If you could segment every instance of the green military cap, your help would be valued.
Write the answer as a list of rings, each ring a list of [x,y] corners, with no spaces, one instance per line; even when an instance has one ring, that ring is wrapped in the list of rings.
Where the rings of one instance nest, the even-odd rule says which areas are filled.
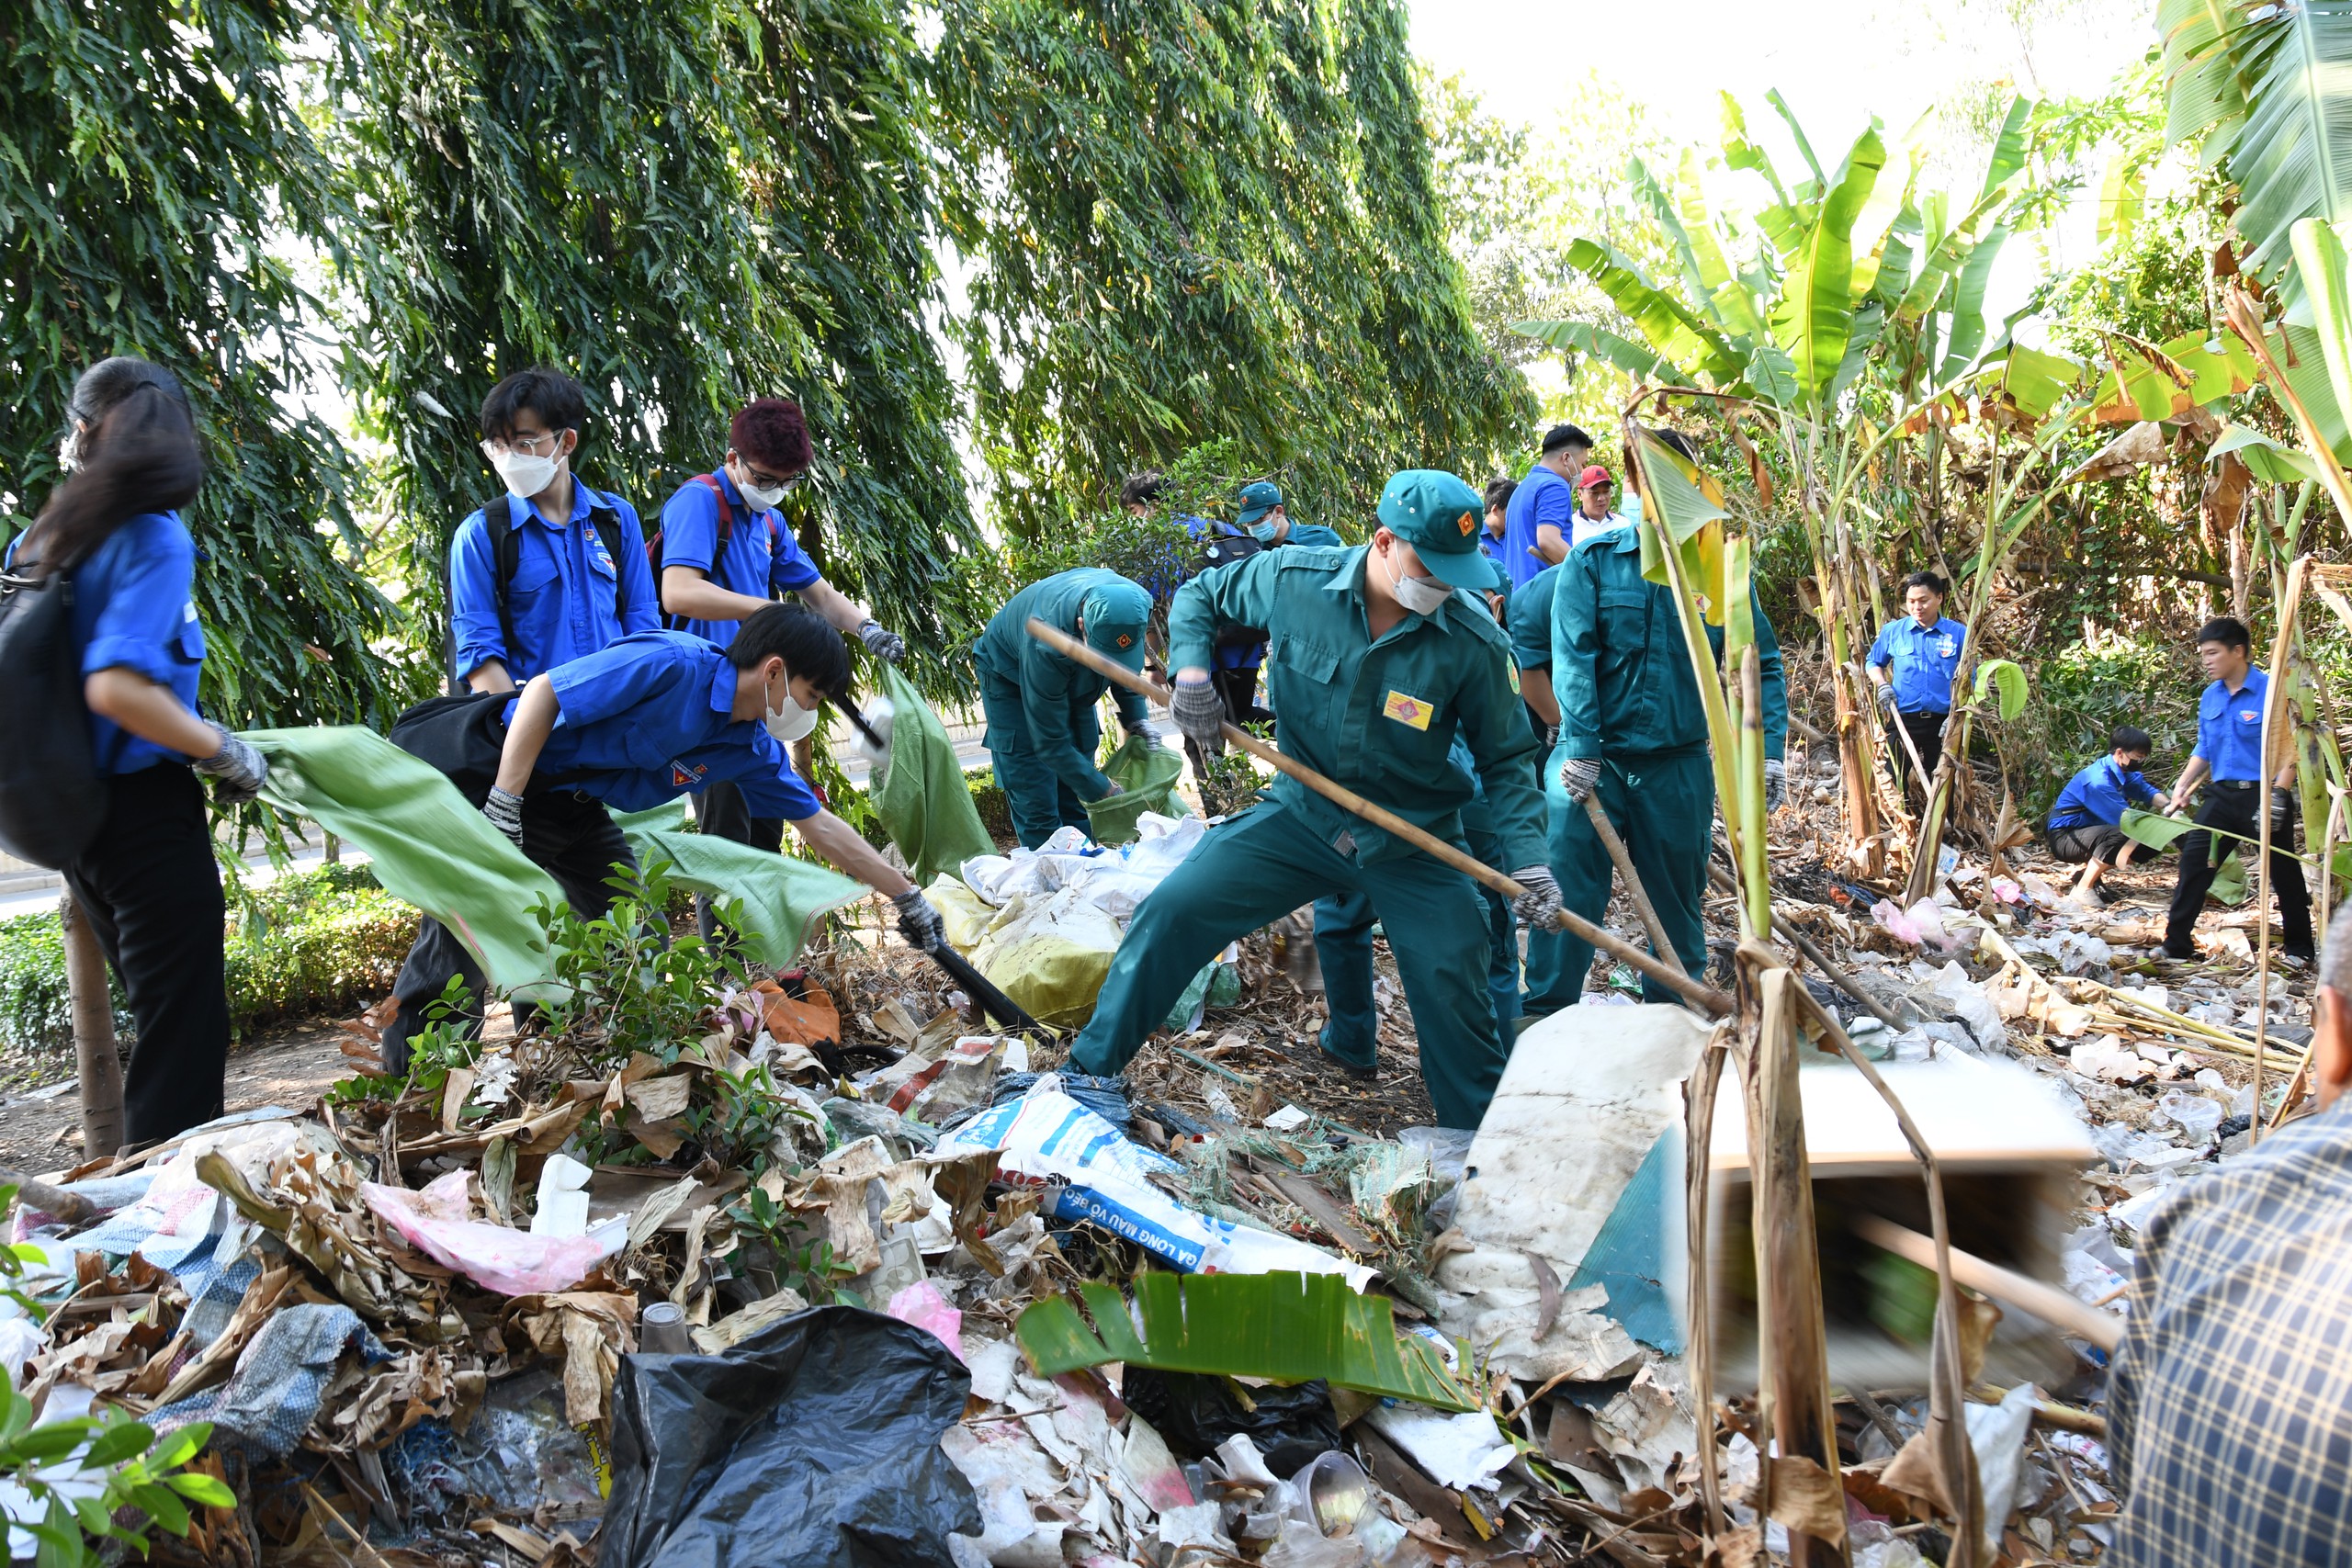
[[[1144,589],[1131,581],[1121,580],[1090,589],[1080,604],[1086,643],[1133,671],[1140,671],[1146,654],[1144,632],[1149,617],[1151,600]]]
[[[1240,504],[1238,522],[1240,526],[1247,527],[1259,521],[1269,510],[1283,505],[1283,497],[1279,488],[1272,482],[1261,480],[1244,485],[1238,495]]]
[[[1476,543],[1484,511],[1483,496],[1456,475],[1437,470],[1408,470],[1396,473],[1385,485],[1376,511],[1380,523],[1412,547],[1429,571],[1449,586],[1476,590],[1493,586],[1494,573]]]

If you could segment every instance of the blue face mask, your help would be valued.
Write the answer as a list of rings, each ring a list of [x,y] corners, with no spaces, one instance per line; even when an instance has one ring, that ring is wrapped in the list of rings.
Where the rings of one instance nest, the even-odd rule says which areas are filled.
[[[1250,534],[1261,542],[1268,544],[1273,543],[1276,536],[1276,525],[1270,521],[1252,525],[1250,529]]]

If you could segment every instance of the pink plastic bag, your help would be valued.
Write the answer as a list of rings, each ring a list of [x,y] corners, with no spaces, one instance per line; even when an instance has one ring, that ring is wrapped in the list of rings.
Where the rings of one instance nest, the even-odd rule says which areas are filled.
[[[363,1182],[362,1195],[371,1210],[406,1241],[431,1258],[487,1288],[510,1296],[558,1292],[578,1283],[606,1253],[594,1235],[548,1237],[467,1218],[469,1172],[461,1169],[446,1174],[420,1190]]]
[[[964,1359],[961,1340],[962,1314],[949,1303],[933,1282],[924,1280],[898,1291],[891,1298],[886,1309],[888,1315],[929,1332],[939,1338],[960,1361]]]

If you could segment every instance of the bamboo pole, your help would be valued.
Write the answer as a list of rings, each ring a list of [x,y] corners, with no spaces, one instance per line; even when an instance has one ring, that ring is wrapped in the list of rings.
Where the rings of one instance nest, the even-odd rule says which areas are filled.
[[[2266,688],[2262,729],[2262,773],[2256,787],[2259,816],[2258,887],[2257,1015],[2255,1041],[2252,1112],[2249,1122],[2249,1145],[2258,1144],[2263,1129],[2263,1092],[2267,1055],[2271,907],[2275,891],[2270,852],[2274,829],[2270,793],[2287,739],[2285,703],[2290,682],[2280,675],[2290,659],[2308,570],[2308,557],[2299,557],[2290,568],[2271,657],[2272,676]],[[2324,880],[2327,874],[2324,860],[2320,872]]]
[[[1732,1024],[1720,1020],[1702,1054],[1698,1066],[1684,1082],[1686,1138],[1687,1298],[1690,1334],[1688,1364],[1700,1433],[1698,1445],[1704,1532],[1713,1539],[1727,1532],[1714,1427],[1711,1217],[1713,1121]]]
[[[1265,761],[1317,794],[1508,897],[1517,899],[1526,891],[1520,884],[1394,813],[1307,767],[1266,742],[1228,723],[1222,727],[1222,739]],[[1709,1018],[1724,1016],[1732,1010],[1732,999],[1565,908],[1555,917],[1558,926],[1668,988]],[[1169,704],[1170,692],[1034,616],[1025,626],[1030,635],[1072,660],[1163,705]]]
[[[1582,804],[1593,829],[1611,859],[1659,959],[1681,973],[1688,974],[1668,938],[1632,863],[1628,848],[1609,819],[1596,793],[1586,797]]]
[[[77,1066],[85,1159],[112,1156],[126,1143],[123,1089],[106,958],[94,929],[70,892],[61,896],[60,908]]]
[[[2120,1344],[2122,1322],[2090,1306],[2064,1291],[1952,1247],[1946,1248],[1956,1282],[2016,1305],[2110,1354]],[[1933,1269],[1937,1247],[1931,1238],[1875,1215],[1857,1214],[1851,1221],[1854,1231],[1868,1242],[1919,1266]]]

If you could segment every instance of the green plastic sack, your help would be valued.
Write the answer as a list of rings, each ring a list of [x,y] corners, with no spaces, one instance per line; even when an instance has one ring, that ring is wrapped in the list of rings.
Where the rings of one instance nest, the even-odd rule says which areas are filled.
[[[350,726],[249,731],[242,736],[271,761],[263,798],[285,811],[311,819],[369,854],[377,879],[387,891],[442,923],[466,946],[496,987],[530,998],[544,994],[551,967],[533,904],[564,902],[559,886],[493,827],[438,771],[368,729]]]
[[[913,686],[894,666],[883,665],[882,688],[895,708],[889,758],[876,779],[869,780],[869,796],[888,835],[913,871],[912,880],[921,886],[943,872],[956,875],[967,858],[998,852],[974,806],[956,749],[940,720]]]
[[[1133,842],[1138,836],[1137,820],[1146,810],[1168,816],[1188,816],[1189,808],[1177,795],[1175,786],[1184,770],[1182,753],[1130,733],[1102,766],[1105,773],[1118,788],[1116,793],[1087,805],[1091,838],[1098,844],[1114,846]]]
[[[865,897],[871,891],[862,883],[820,864],[687,829],[683,800],[616,818],[641,867],[659,860],[670,863],[672,883],[686,889],[741,903],[741,932],[752,955],[774,968],[788,967],[797,956],[814,922],[831,910]]]

